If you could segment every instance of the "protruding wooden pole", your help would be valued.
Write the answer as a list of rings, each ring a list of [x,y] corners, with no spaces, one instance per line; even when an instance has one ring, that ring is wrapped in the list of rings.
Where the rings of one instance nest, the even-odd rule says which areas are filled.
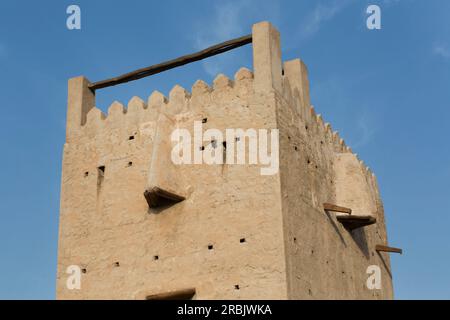
[[[325,203],[323,204],[324,210],[328,211],[332,211],[344,213],[351,214],[352,212],[353,211],[349,208],[344,207],[335,205],[333,204],[327,203]]]
[[[351,215],[340,215],[335,218],[344,226],[344,227],[351,231],[352,230],[370,225],[375,224],[377,219],[371,216]]]
[[[190,299],[194,296],[196,292],[196,288],[186,288],[188,289],[183,289],[174,291],[151,295],[147,296],[146,299],[149,300],[186,300]]]
[[[144,192],[144,197],[146,198],[147,202],[151,208],[155,208],[161,206],[171,205],[182,201],[185,200],[185,197],[173,193],[159,188],[157,187],[153,187],[153,188]]]
[[[376,245],[375,248],[376,251],[385,252],[389,252],[402,254],[402,249],[393,247],[391,247],[383,245]]]
[[[234,49],[252,42],[252,35],[247,35],[242,37],[230,40],[210,47],[195,53],[182,56],[178,58],[140,69],[112,78],[96,82],[89,86],[91,90],[95,91],[95,90],[120,84],[139,79],[181,66],[190,63],[197,61]]]

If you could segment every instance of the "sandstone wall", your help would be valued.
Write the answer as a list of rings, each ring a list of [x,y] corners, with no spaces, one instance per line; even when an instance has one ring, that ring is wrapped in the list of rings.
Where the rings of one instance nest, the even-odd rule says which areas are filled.
[[[374,174],[364,165],[331,127],[329,123],[324,123],[322,116],[317,114],[309,102],[309,87],[306,67],[299,59],[284,63],[283,90],[277,98],[278,125],[280,129],[280,165],[283,213],[289,297],[295,299],[389,299],[393,298],[392,279],[388,254],[375,252],[375,244],[387,244],[387,239],[383,208]],[[354,215],[373,215],[377,220],[376,224],[349,231],[335,218],[338,213],[324,211],[323,202],[351,208]],[[366,270],[369,265],[376,265],[381,268],[382,290],[369,290],[366,285],[367,277]]]
[[[189,193],[186,200],[162,211],[150,210],[143,194],[147,187],[156,127],[161,112],[173,119],[178,127],[192,131],[193,121],[207,119],[204,128],[252,128],[272,128],[276,126],[274,106],[266,97],[253,95],[253,75],[249,70],[241,69],[232,81],[221,74],[216,78],[212,88],[202,81],[196,82],[192,89],[192,95],[179,86],[174,87],[168,99],[155,91],[146,102],[136,97],[129,102],[127,110],[118,102],[113,103],[105,116],[96,108],[92,108],[87,115],[86,125],[81,126],[76,139],[69,139],[64,148],[58,272],[58,298],[120,298],[131,299],[166,291],[195,287],[197,291],[196,298],[286,298],[286,288],[282,230],[279,176],[260,176],[260,167],[255,165],[182,165],[179,170],[183,176],[183,189]],[[87,270],[82,276],[82,290],[67,290],[65,286],[67,265],[79,265]],[[158,175],[171,175],[172,165],[162,165],[150,169]],[[171,143],[168,137],[157,142],[163,144]],[[104,166],[104,177],[98,168]],[[180,183],[173,180],[174,187]],[[210,251],[207,245],[214,245]],[[170,178],[166,182],[170,187]]]
[[[374,245],[387,243],[383,210],[375,177],[310,106],[306,66],[299,60],[288,61],[282,66],[279,34],[269,23],[263,22],[253,26],[254,74],[246,69],[238,70],[233,81],[220,74],[211,86],[198,80],[189,92],[179,86],[174,87],[167,98],[158,92],[153,92],[146,102],[134,96],[126,107],[115,101],[105,114],[95,107],[95,96],[88,88],[89,81],[82,77],[70,79],[69,83],[66,143],[64,147],[59,239],[57,293],[57,299],[143,299],[149,295],[192,287],[196,288],[196,299],[234,299],[393,298],[388,255],[375,253]],[[202,121],[203,129],[252,128],[278,128],[280,132],[280,169],[278,175],[260,175],[260,165],[174,165],[169,158],[171,147],[169,133],[175,128],[185,128],[193,135],[193,121]],[[357,214],[372,214],[378,223],[349,233],[336,219],[336,214],[323,211],[324,201],[350,207]],[[153,185],[184,195],[187,199],[165,209],[150,208],[142,193]],[[371,291],[366,288],[366,267],[372,264],[380,265],[382,271],[383,289]],[[80,265],[83,269],[81,290],[68,290],[66,269],[70,265]]]

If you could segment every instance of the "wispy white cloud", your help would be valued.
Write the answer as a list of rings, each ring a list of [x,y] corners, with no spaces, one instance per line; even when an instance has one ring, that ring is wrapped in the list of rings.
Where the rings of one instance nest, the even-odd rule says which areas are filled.
[[[379,100],[374,101],[354,94],[355,89],[360,84],[371,80],[373,73],[364,71],[351,76],[345,74],[335,75],[330,75],[323,79],[316,81],[312,88],[311,95],[317,112],[323,114],[325,122],[330,122],[333,126],[333,130],[337,130],[348,145],[354,150],[365,147],[372,143],[378,132],[380,127],[379,115],[377,107]]]
[[[446,59],[450,58],[450,48],[448,45],[441,43],[435,43],[433,46],[433,53]]]
[[[214,22],[214,27],[207,28],[203,28],[196,33],[195,44],[196,49],[200,50],[216,43],[224,41],[238,36],[243,34],[243,27],[241,21],[241,13],[247,2],[235,3],[221,3],[221,4],[216,7],[212,17],[211,17]],[[203,66],[205,70],[209,75],[214,76],[223,70],[223,66],[228,60],[226,56],[220,56],[220,63],[212,63],[207,60],[203,61]],[[212,24],[206,23],[202,25],[210,25]]]
[[[214,11],[210,19],[215,22],[213,26],[209,24],[203,24],[202,30],[196,33],[195,44],[199,49],[238,35],[243,32],[243,27],[241,23],[241,16],[242,10],[246,7],[247,1],[236,3],[230,3],[222,2],[216,6]],[[209,28],[204,26],[209,26]]]
[[[372,139],[375,133],[375,128],[373,118],[371,117],[370,116],[368,112],[364,110],[357,118],[356,122],[356,126],[358,134],[358,139],[353,143],[353,147],[355,148],[362,147],[368,144]]]
[[[298,30],[299,30],[298,34],[301,41],[312,36],[318,32],[323,25],[323,24],[332,19],[344,9],[348,5],[354,1],[352,0],[335,0],[335,1],[323,3],[321,2],[316,5],[314,9],[309,13],[305,17],[300,24]]]
[[[276,24],[279,7],[279,2],[265,2],[257,0],[245,0],[243,1],[223,1],[217,2],[211,14],[198,21],[194,31],[195,36],[194,41],[194,45],[197,50],[200,50],[217,43],[241,36],[250,33],[251,24],[264,20],[268,20]],[[214,76],[226,69],[233,61],[233,56],[229,54],[217,56],[213,62],[206,60],[203,61],[203,66],[205,70],[209,75]]]

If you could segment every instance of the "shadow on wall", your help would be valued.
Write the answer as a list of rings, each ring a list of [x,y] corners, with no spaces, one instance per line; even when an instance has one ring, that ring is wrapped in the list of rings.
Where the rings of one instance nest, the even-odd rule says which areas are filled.
[[[325,210],[325,212],[329,220],[329,221],[333,228],[335,230],[344,246],[347,247],[347,245],[344,238],[337,225],[335,221],[329,211]]]
[[[350,233],[352,237],[352,238],[358,246],[366,258],[369,259],[370,257],[370,252],[368,247],[366,234],[364,228],[359,228],[354,230]]]

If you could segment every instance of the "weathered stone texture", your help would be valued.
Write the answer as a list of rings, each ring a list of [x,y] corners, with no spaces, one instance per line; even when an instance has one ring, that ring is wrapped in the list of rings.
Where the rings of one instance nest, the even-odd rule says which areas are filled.
[[[142,299],[150,295],[192,287],[196,288],[195,299],[390,299],[392,295],[389,256],[375,252],[375,244],[387,243],[383,209],[374,176],[310,106],[306,66],[299,60],[285,62],[283,76],[278,32],[269,23],[263,22],[253,27],[254,64],[255,76],[250,70],[240,69],[233,80],[219,74],[211,87],[199,80],[194,84],[190,93],[179,86],[172,88],[168,99],[158,92],[153,92],[146,103],[136,96],[129,101],[127,108],[115,101],[109,108],[107,116],[94,106],[95,99],[87,87],[88,81],[82,77],[70,79],[66,143],[64,147],[57,284],[57,299]],[[193,134],[193,121],[203,121],[203,130],[215,128],[224,132],[226,128],[278,128],[280,132],[280,169],[278,174],[266,176],[260,174],[260,165],[174,165],[170,160],[170,134],[173,128],[185,128]],[[323,211],[324,201],[350,207],[356,212],[373,215],[378,219],[376,224],[349,232],[336,219],[335,214]],[[185,200],[163,210],[150,209],[143,195],[144,191],[151,186],[159,186],[186,196]],[[382,290],[366,289],[366,268],[373,263],[382,269]],[[78,265],[87,270],[82,275],[81,290],[68,290],[66,268],[70,265]]]

